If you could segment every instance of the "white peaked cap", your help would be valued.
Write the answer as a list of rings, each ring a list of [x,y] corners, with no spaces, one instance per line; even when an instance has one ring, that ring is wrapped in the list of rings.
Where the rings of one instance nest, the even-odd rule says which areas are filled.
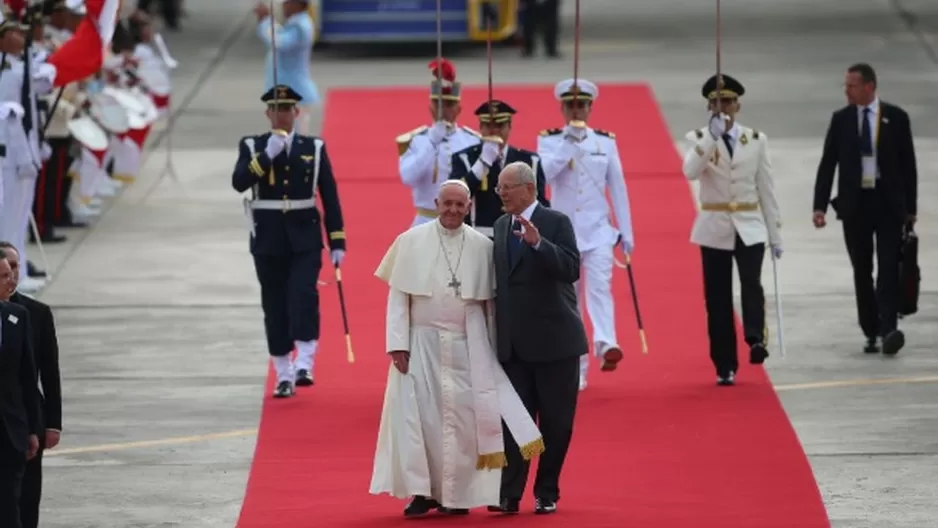
[[[65,0],[65,7],[69,10],[78,14],[86,14],[86,9],[84,0]]]
[[[554,94],[556,99],[560,100],[571,99],[569,95],[573,90],[574,84],[578,87],[581,98],[593,99],[594,100],[598,98],[599,92],[597,85],[590,81],[583,79],[575,79],[570,78],[562,81],[555,85]],[[567,97],[563,96],[568,93]]]

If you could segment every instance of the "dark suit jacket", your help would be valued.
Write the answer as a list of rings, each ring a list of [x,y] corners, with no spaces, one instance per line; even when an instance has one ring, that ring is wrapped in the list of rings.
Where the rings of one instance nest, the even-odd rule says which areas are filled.
[[[545,207],[551,207],[545,193],[546,181],[539,157],[533,152],[508,146],[506,151],[504,164],[498,162],[490,168],[488,173],[481,181],[471,172],[471,168],[481,155],[482,145],[476,144],[453,154],[450,179],[461,179],[469,186],[475,206],[475,224],[468,215],[465,223],[475,226],[492,227],[497,219],[503,214],[502,203],[495,190],[498,176],[505,165],[518,161],[524,162],[534,169],[537,183],[538,202]]]
[[[536,250],[523,243],[522,255],[513,266],[510,260],[508,249],[508,236],[515,236],[511,231],[512,215],[504,215],[497,220],[494,227],[494,256],[496,276],[496,325],[498,357],[503,362],[513,359],[529,362],[548,362],[587,354],[588,348],[584,326],[578,310],[574,284],[580,278],[580,257],[571,220],[563,213],[538,205],[533,211],[531,222],[539,231],[542,245]]]
[[[30,318],[26,309],[13,303],[2,301],[0,305],[0,371],[0,420],[9,440],[16,449],[24,453],[28,450],[28,435],[33,434],[39,435],[42,430],[40,415],[39,393],[31,343]]]
[[[239,143],[239,155],[232,177],[232,186],[239,193],[252,189],[253,198],[261,200],[306,200],[314,198],[313,182],[317,164],[315,142],[319,138],[295,134],[287,156],[286,150],[271,160],[264,152],[270,132],[261,135],[244,137]],[[281,256],[312,251],[320,251],[323,246],[321,220],[318,208],[285,211],[277,210],[254,210],[255,235],[251,239],[251,254]],[[346,239],[336,181],[324,143],[319,153],[318,195],[321,201],[330,249],[346,249]],[[253,144],[253,155],[248,140]]]
[[[24,307],[29,313],[32,332],[32,349],[42,391],[40,401],[44,428],[62,431],[62,396],[59,363],[59,352],[54,317],[51,308],[45,303],[18,292],[11,297],[10,301]]]
[[[816,178],[813,209],[826,212],[829,200],[839,219],[849,218],[867,213],[860,210],[862,167],[860,147],[860,119],[856,105],[849,105],[833,113],[826,136]],[[897,106],[880,101],[879,131],[878,138],[874,134],[875,148],[880,177],[876,184],[886,195],[890,213],[899,220],[904,222],[906,215],[917,215],[917,169],[909,115]],[[834,175],[839,168],[839,174],[836,197],[831,201]]]

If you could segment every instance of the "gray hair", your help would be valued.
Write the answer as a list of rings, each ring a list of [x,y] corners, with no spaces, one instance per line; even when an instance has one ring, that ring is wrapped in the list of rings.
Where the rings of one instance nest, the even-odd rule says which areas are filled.
[[[526,184],[530,183],[535,185],[536,181],[536,178],[532,167],[523,161],[516,161],[505,166],[502,172],[506,172],[512,169],[516,171],[518,177],[519,183]]]

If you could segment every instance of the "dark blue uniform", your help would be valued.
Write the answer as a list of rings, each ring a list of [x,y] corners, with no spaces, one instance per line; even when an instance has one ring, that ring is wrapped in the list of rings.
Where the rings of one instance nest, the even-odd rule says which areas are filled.
[[[466,223],[475,227],[492,228],[496,220],[503,214],[502,203],[495,190],[498,176],[504,166],[511,163],[519,161],[526,163],[534,169],[537,182],[538,201],[546,207],[551,206],[545,195],[545,177],[539,161],[539,157],[533,152],[508,146],[503,163],[496,162],[481,181],[473,173],[471,168],[480,157],[482,150],[482,144],[469,147],[453,155],[450,179],[461,179],[468,185],[472,194],[475,219],[473,224],[472,213],[466,218]]]
[[[319,300],[317,286],[322,263],[323,237],[321,223],[325,223],[330,250],[346,250],[346,240],[336,182],[324,143],[320,138],[295,134],[289,146],[272,160],[263,152],[272,133],[242,138],[239,147],[239,157],[232,176],[232,185],[237,192],[251,190],[253,199],[268,205],[273,201],[280,201],[285,206],[278,209],[253,209],[253,232],[250,238],[250,247],[260,285],[269,353],[273,356],[286,356],[293,348],[293,342],[318,340],[320,332]],[[323,219],[317,207],[290,208],[297,201],[314,199],[314,180],[317,186],[324,213]],[[315,176],[318,165],[318,182]]]

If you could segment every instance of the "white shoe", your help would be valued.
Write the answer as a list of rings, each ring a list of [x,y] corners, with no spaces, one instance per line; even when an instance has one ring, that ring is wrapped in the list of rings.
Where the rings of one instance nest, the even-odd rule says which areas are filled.
[[[74,217],[86,220],[100,215],[101,213],[100,209],[95,208],[85,204],[77,203],[70,205],[69,209]]]
[[[118,188],[112,186],[102,185],[96,192],[96,196],[105,198],[112,197],[117,195]]]
[[[587,387],[587,381],[585,377],[580,377],[579,384],[579,390],[582,391],[586,389]]]
[[[103,202],[100,198],[96,197],[92,197],[88,205],[93,208],[98,209],[102,208]]]
[[[46,284],[44,280],[36,278],[31,277],[27,277],[19,281],[17,288],[18,291],[29,294],[35,293],[42,289]]]

